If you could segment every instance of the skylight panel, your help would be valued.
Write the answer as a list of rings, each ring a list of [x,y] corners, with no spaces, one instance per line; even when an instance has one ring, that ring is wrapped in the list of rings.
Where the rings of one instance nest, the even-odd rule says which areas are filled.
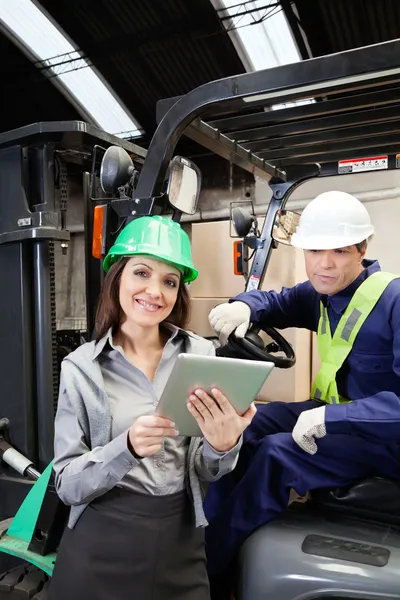
[[[247,71],[253,71],[266,69],[287,64],[296,63],[301,60],[301,56],[281,6],[278,0],[223,0],[211,0],[231,37],[232,41],[236,48]],[[314,103],[316,99],[310,98],[291,102],[287,102],[273,105],[265,110],[277,110],[305,104]],[[254,98],[243,99],[250,102],[256,100]]]
[[[0,0],[0,22],[9,34],[36,65],[39,68],[46,71],[47,76],[55,79],[54,83],[61,82],[63,91],[67,98],[72,101],[84,118],[89,118],[93,123],[107,132],[125,138],[131,138],[142,134],[133,117],[116,97],[82,55],[81,51],[72,45],[60,30],[32,0]]]
[[[221,0],[231,19],[224,21],[228,30],[233,30],[243,46],[251,65],[251,70],[260,70],[291,63],[299,62],[301,58],[299,51],[295,42],[283,11],[276,0],[256,0],[240,3],[236,0]]]

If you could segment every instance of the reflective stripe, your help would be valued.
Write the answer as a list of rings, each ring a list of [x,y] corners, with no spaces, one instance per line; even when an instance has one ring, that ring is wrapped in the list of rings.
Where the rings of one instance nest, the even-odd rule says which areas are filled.
[[[327,330],[327,308],[324,306],[323,305],[322,312],[321,333],[322,334],[326,334]]]
[[[334,396],[331,396],[331,403],[334,404],[338,403],[338,399]]]
[[[320,390],[318,389],[316,389],[314,395],[314,399],[318,400],[321,399],[322,394]]]
[[[358,309],[354,308],[347,320],[343,328],[342,335],[341,333],[341,338],[347,342],[348,341],[349,341],[350,336],[357,322],[361,316],[363,314]]]

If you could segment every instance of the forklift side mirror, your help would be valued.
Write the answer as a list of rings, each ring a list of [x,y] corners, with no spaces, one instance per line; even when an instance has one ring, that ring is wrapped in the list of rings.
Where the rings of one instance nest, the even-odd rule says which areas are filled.
[[[296,230],[300,220],[300,214],[293,211],[283,210],[278,210],[276,214],[275,220],[273,226],[271,235],[274,241],[287,245],[291,245],[291,238],[293,234]]]
[[[183,157],[177,156],[171,160],[167,189],[167,194],[169,202],[174,208],[186,214],[192,215],[196,212],[201,186],[201,174],[199,169],[194,163]]]
[[[115,193],[119,187],[126,185],[129,181],[134,171],[134,166],[132,160],[127,152],[123,148],[116,146],[110,146],[106,151],[101,162],[100,177],[100,184],[104,193]]]

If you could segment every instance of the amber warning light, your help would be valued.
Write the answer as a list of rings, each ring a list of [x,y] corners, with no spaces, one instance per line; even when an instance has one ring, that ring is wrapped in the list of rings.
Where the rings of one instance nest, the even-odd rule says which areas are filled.
[[[92,239],[92,254],[94,258],[100,259],[104,256],[105,234],[106,226],[107,206],[106,204],[97,206],[94,209],[93,234]]]
[[[241,275],[247,278],[248,272],[248,247],[241,241],[234,241],[233,246],[234,271],[234,275]]]

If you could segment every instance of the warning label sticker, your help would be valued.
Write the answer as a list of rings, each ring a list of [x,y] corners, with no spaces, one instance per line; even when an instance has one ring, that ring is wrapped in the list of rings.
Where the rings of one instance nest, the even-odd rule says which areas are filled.
[[[364,172],[385,169],[388,169],[388,156],[386,155],[384,156],[368,157],[359,159],[343,160],[338,162],[338,172],[339,174]]]
[[[258,289],[260,279],[258,276],[252,275],[248,279],[246,287],[246,292],[252,291],[253,290]]]

